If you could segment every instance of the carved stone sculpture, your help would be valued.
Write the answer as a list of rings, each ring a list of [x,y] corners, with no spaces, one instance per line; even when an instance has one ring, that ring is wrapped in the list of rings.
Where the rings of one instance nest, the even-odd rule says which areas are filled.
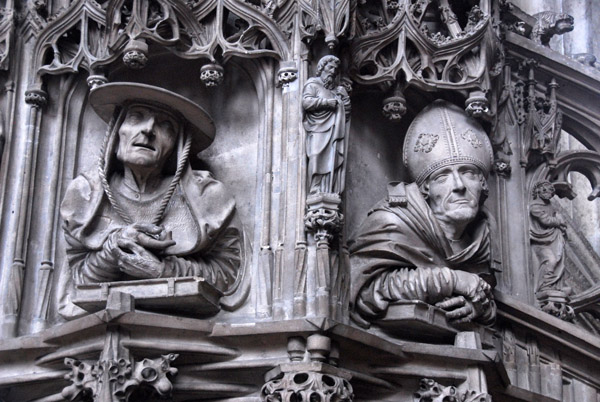
[[[288,339],[288,352],[290,363],[281,364],[266,374],[267,381],[261,389],[261,401],[266,402],[352,402],[354,398],[353,389],[349,381],[351,377],[347,371],[337,367],[337,362],[339,358],[339,350],[329,337],[318,334],[313,334],[306,339],[299,337],[293,337]]]
[[[346,156],[346,144],[349,125],[350,111],[350,99],[344,85],[336,86],[339,74],[340,60],[334,56],[325,56],[318,62],[316,77],[310,78],[304,87],[302,97],[302,106],[304,110],[303,124],[307,134],[307,141],[306,148],[309,161],[308,166],[309,194],[324,193],[334,193],[339,194],[343,193],[345,180],[344,163]]]
[[[127,401],[131,393],[143,385],[153,389],[159,395],[163,397],[170,396],[173,386],[169,377],[175,376],[179,370],[169,365],[179,356],[176,354],[168,354],[156,359],[146,359],[136,362],[126,359],[106,361],[100,361],[92,363],[84,362],[70,358],[65,358],[65,363],[72,371],[65,375],[65,379],[73,383],[63,389],[62,395],[67,401],[86,400],[86,396],[91,397],[95,400],[110,401]]]
[[[536,19],[536,23],[533,28],[530,37],[537,43],[549,47],[549,42],[554,35],[561,35],[574,29],[574,18],[567,14],[550,11],[543,11],[532,16]]]
[[[210,172],[192,170],[188,157],[209,146],[214,137],[214,127],[211,118],[201,107],[178,95],[160,88],[141,84],[113,83],[100,86],[91,91],[90,103],[102,118],[110,122],[98,168],[80,175],[68,187],[61,208],[67,245],[67,253],[73,281],[76,285],[127,280],[194,276],[201,277],[222,293],[234,284],[240,264],[241,231],[235,217],[235,204],[221,183],[212,178]]]
[[[470,390],[463,392],[459,391],[455,386],[444,386],[431,379],[422,379],[420,382],[418,391],[413,394],[414,402],[491,402],[491,398],[489,394]]]
[[[555,189],[551,182],[543,181],[535,185],[533,191],[534,200],[530,207],[531,222],[530,233],[534,267],[537,267],[535,292],[542,310],[564,319],[573,317],[572,309],[566,306],[569,289],[562,285],[565,267],[564,262],[565,254],[566,222],[558,210],[550,203],[555,194]]]
[[[390,304],[400,301],[418,300],[437,305],[447,311],[447,318],[460,322],[473,321],[488,323],[494,320],[495,306],[490,290],[495,283],[493,272],[498,254],[489,235],[494,232],[494,220],[481,205],[487,195],[487,178],[493,159],[490,141],[480,125],[457,106],[438,100],[423,110],[411,124],[404,141],[403,160],[414,183],[391,183],[388,188],[389,197],[376,205],[363,223],[356,238],[350,246],[353,281],[354,319],[360,323],[384,317]]]

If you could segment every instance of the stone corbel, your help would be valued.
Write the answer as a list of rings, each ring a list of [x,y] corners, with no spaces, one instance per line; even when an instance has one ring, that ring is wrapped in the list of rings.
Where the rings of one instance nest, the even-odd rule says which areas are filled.
[[[288,62],[281,62],[277,77],[277,86],[285,88],[289,86],[289,84],[295,81],[298,77],[298,70],[296,66],[296,62],[292,61]]]
[[[346,371],[337,367],[340,352],[330,338],[318,334],[314,334],[305,339],[301,337],[291,337],[288,341],[288,352],[290,363],[283,364],[268,372],[265,377],[266,382],[261,391],[261,401],[268,402],[318,401],[323,402],[352,402],[354,397],[352,387],[350,383],[351,375]]]
[[[95,402],[127,402],[130,396],[142,386],[152,389],[161,397],[170,397],[173,386],[169,377],[175,376],[178,370],[170,365],[179,355],[172,352],[153,359],[147,358],[137,361],[132,357],[128,348],[123,345],[130,337],[129,332],[121,326],[109,324],[106,330],[104,341],[104,348],[97,361],[83,360],[72,358],[65,358],[64,363],[71,370],[64,378],[72,383],[63,389],[61,394],[67,401],[93,400]],[[106,309],[118,314],[134,311],[135,300],[131,295],[119,292],[110,293],[106,306]]]
[[[314,234],[315,239],[317,243],[322,242],[331,242],[335,236],[342,228],[344,220],[344,216],[340,211],[341,197],[333,193],[319,193],[308,197],[307,202],[307,212],[305,218],[305,225],[308,231]]]
[[[455,386],[445,386],[438,383],[432,379],[422,379],[420,382],[418,391],[414,393],[414,402],[492,402],[491,396],[488,394],[470,390],[463,392],[459,391]]]
[[[141,386],[150,386],[160,397],[169,397],[173,387],[169,377],[176,375],[178,370],[170,365],[179,355],[171,353],[154,359],[146,358],[137,362],[123,357],[117,360],[103,360],[96,362],[86,362],[70,358],[65,358],[65,365],[70,368],[71,372],[65,375],[65,379],[73,383],[63,389],[62,396],[71,402],[90,395],[94,401],[110,402],[115,401],[127,401],[130,395]]]

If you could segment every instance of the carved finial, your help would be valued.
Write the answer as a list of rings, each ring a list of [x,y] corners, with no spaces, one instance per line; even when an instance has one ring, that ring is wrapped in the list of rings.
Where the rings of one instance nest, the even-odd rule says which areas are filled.
[[[385,98],[383,102],[382,112],[385,117],[392,122],[396,123],[400,122],[402,118],[405,114],[407,110],[406,104],[406,100],[402,91],[399,85],[397,85],[392,96]]]
[[[141,69],[145,67],[147,63],[148,59],[148,46],[145,41],[141,40],[130,40],[124,50],[123,63],[128,67],[132,69]]]
[[[219,85],[223,82],[224,76],[224,70],[222,66],[218,64],[214,63],[210,63],[205,65],[201,67],[200,74],[200,78],[206,87],[214,87]]]
[[[471,116],[475,118],[480,118],[486,120],[491,117],[491,113],[488,100],[484,92],[480,90],[475,90],[470,93],[468,98],[465,102],[465,111]]]

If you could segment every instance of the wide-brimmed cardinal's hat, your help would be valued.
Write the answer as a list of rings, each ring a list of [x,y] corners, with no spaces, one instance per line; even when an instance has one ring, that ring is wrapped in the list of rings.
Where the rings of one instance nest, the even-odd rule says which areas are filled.
[[[201,106],[180,95],[160,87],[137,83],[123,82],[114,82],[98,86],[90,91],[89,101],[93,109],[104,121],[109,122],[112,118],[116,107],[129,105],[135,103],[140,103],[162,109],[182,118],[187,133],[192,135],[192,155],[206,148],[213,142],[215,135],[215,128],[212,118]]]

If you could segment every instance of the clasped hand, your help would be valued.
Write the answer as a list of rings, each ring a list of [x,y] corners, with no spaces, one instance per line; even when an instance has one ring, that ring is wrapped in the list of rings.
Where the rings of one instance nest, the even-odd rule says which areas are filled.
[[[141,279],[156,278],[160,277],[164,271],[165,267],[164,262],[155,255],[176,243],[171,238],[171,233],[166,231],[164,227],[147,223],[134,223],[123,228],[113,233],[110,237],[108,243],[108,250],[111,255],[122,272],[130,276]]]
[[[492,294],[490,285],[478,276],[474,274],[467,274],[472,275],[467,282],[462,284],[464,286],[457,289],[460,294],[446,299],[440,302],[436,303],[436,306],[446,311],[446,316],[451,322],[458,323],[470,322],[479,317],[484,315],[491,306]]]

